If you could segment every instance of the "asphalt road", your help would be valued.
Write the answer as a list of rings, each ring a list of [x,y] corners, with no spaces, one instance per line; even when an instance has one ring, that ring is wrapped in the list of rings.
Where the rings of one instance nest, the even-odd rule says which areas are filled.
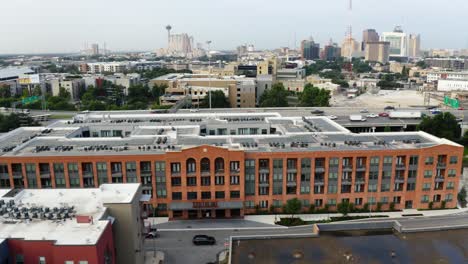
[[[154,249],[163,251],[165,254],[166,263],[171,264],[186,263],[203,264],[215,260],[217,253],[225,249],[224,243],[228,240],[230,236],[251,235],[262,236],[289,234],[306,234],[312,232],[310,225],[303,227],[296,227],[285,229],[280,229],[244,230],[221,230],[199,231],[161,231],[159,237],[154,240],[147,240],[145,244],[145,250],[152,250]],[[401,218],[397,219],[405,229],[410,228],[414,228],[455,226],[468,223],[468,214],[459,214],[457,215],[430,217],[417,217]],[[198,234],[202,234],[216,237],[217,243],[213,246],[194,246],[191,241],[193,237]],[[375,221],[387,221],[391,219],[378,219]]]

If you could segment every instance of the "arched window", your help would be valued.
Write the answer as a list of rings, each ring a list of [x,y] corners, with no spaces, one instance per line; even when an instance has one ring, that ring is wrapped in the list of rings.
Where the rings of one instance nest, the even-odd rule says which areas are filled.
[[[189,158],[188,160],[187,158],[186,165],[187,173],[195,173],[196,171],[196,163],[195,159],[191,158]]]
[[[215,164],[215,171],[218,172],[223,172],[224,170],[224,159],[220,157],[218,157],[217,159],[216,157]]]
[[[209,172],[210,170],[210,160],[207,158],[203,158],[201,161],[201,172]]]

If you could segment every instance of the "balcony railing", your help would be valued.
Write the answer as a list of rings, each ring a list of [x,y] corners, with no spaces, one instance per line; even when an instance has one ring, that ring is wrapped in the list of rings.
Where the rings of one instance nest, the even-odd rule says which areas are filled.
[[[204,170],[206,171],[201,171],[201,176],[210,176],[210,174],[211,174],[209,170]]]
[[[141,171],[140,175],[143,177],[151,177],[152,175],[151,171]]]
[[[172,171],[171,174],[171,176],[173,176],[177,177],[181,175],[180,171]]]
[[[43,178],[50,178],[51,174],[50,175],[50,171],[41,171],[40,173],[40,177]]]
[[[343,165],[342,167],[343,171],[352,171],[353,168],[352,165]]]
[[[357,184],[361,184],[365,183],[365,177],[356,177],[355,183],[356,182]]]
[[[405,179],[404,177],[395,177],[395,183],[404,183]]]
[[[442,182],[446,179],[442,176],[436,176],[435,178],[435,182]]]
[[[362,165],[358,165],[356,168],[356,171],[365,171],[366,170],[366,166]]]
[[[111,172],[112,177],[122,177],[123,175],[124,174],[120,171],[115,171],[117,172]]]
[[[345,185],[351,185],[352,183],[352,178],[342,178],[341,183]]]
[[[224,169],[216,169],[215,172],[215,174],[220,175],[224,174]]]
[[[443,169],[441,168],[446,168],[446,163],[442,162],[438,162],[437,164],[437,168]]]
[[[83,171],[82,174],[83,172],[83,177],[86,178],[93,178],[93,176],[94,176],[92,171]]]
[[[297,168],[287,168],[287,172],[290,173],[296,173],[297,172]]]
[[[325,168],[323,167],[315,167],[315,172],[320,173],[321,173],[325,172]]]
[[[240,173],[240,169],[230,169],[230,174],[239,174]]]
[[[395,165],[397,170],[405,170],[406,168],[405,164],[401,163],[398,163]]]

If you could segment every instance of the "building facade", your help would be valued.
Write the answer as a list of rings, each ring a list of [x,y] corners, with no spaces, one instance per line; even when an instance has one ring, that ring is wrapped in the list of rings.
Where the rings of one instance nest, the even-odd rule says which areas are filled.
[[[390,52],[390,57],[397,58],[407,58],[408,56],[408,37],[406,33],[404,33],[400,27],[396,27],[394,31],[392,32],[383,32],[381,36],[381,41],[388,42],[390,43],[390,47],[389,54]]]
[[[366,45],[369,42],[378,42],[380,38],[379,39],[379,35],[375,29],[367,29],[363,31],[363,37],[361,49],[363,51],[365,51]]]
[[[389,60],[390,52],[389,54],[390,44],[389,42],[382,42],[378,41],[380,42],[368,42],[366,43],[365,54],[365,60],[368,61],[375,62],[379,62],[383,64],[386,64]]]
[[[139,110],[138,112],[95,112],[79,114],[72,121],[56,123],[47,128],[21,128],[2,136],[0,164],[0,188],[93,188],[106,183],[142,183],[142,193],[151,196],[144,209],[163,215],[167,214],[171,219],[190,218],[238,217],[261,210],[280,210],[288,199],[299,198],[305,211],[310,205],[335,211],[338,204],[346,200],[361,208],[367,204],[374,210],[379,205],[383,209],[428,208],[430,202],[435,206],[455,207],[458,186],[462,171],[463,147],[447,140],[438,138],[422,132],[370,133],[355,134],[324,117],[284,117],[278,113],[219,113],[156,114]]]
[[[319,59],[320,55],[320,44],[318,43],[316,43],[312,40],[303,40],[301,43],[301,49],[302,59],[305,60],[314,60]]]

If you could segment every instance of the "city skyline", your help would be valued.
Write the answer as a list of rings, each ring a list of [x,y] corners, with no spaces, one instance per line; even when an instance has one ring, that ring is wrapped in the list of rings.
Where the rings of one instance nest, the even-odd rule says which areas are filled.
[[[443,15],[438,7],[439,2],[434,0],[424,1],[418,0],[409,2],[401,0],[376,3],[370,0],[364,0],[354,3],[352,19],[347,8],[347,1],[316,1],[294,0],[289,2],[292,12],[285,12],[283,4],[264,0],[254,1],[240,0],[233,6],[226,0],[216,2],[209,0],[194,3],[187,1],[164,3],[157,3],[146,0],[136,0],[132,9],[122,0],[113,1],[110,7],[110,1],[81,1],[79,6],[74,6],[72,13],[68,4],[53,0],[43,0],[40,4],[30,0],[3,3],[4,17],[1,23],[0,33],[7,41],[0,42],[0,54],[19,53],[33,53],[76,52],[80,50],[85,42],[108,43],[108,49],[115,51],[153,51],[167,46],[167,32],[164,26],[171,24],[173,33],[186,33],[193,36],[199,42],[213,40],[212,48],[219,50],[234,50],[236,46],[246,43],[253,43],[257,49],[271,49],[283,46],[300,48],[300,41],[311,36],[319,43],[324,44],[331,38],[339,44],[345,37],[347,26],[352,21],[355,39],[361,42],[363,29],[374,28],[380,33],[391,31],[397,25],[401,25],[406,33],[421,34],[423,49],[437,48],[457,49],[468,47],[468,35],[461,33],[466,25],[458,21],[468,6],[467,2],[460,0],[452,0],[453,4],[445,7]],[[325,18],[330,21],[323,24]]]

